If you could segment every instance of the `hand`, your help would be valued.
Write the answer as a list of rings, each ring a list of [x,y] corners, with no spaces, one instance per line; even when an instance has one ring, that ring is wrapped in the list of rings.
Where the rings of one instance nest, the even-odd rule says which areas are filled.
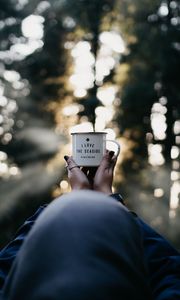
[[[89,168],[85,167],[81,169],[78,167],[72,157],[64,156],[66,157],[64,157],[67,163],[68,176],[72,190],[91,189],[102,192],[108,194],[108,195],[112,193],[112,189],[113,175],[115,165],[117,160],[117,156],[115,156],[113,151],[108,152],[110,151],[107,150],[105,155],[104,155],[99,167],[98,168],[94,167]]]
[[[65,156],[64,159],[66,160],[67,164],[68,176],[72,190],[90,189],[91,189],[91,185],[88,179],[88,178],[83,171],[79,168],[75,162],[72,157]]]
[[[107,150],[105,155],[104,155],[102,160],[96,172],[93,182],[93,190],[102,192],[109,195],[110,194],[112,194],[112,186],[114,169],[116,164],[117,158],[117,156],[115,156],[113,151],[110,151],[110,152]]]

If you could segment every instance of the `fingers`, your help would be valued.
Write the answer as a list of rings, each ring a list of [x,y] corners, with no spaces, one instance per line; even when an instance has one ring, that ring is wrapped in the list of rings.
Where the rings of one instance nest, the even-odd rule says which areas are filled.
[[[110,151],[106,150],[106,152],[104,155],[100,164],[100,166],[105,167],[109,167],[113,168],[115,165],[117,160],[117,156],[115,155],[114,151]],[[72,170],[77,169],[76,172],[78,169],[80,170],[79,166],[77,165],[75,161],[74,162],[72,155],[71,157],[67,156],[64,156],[65,161],[66,159],[67,164],[66,166],[68,171],[72,172]],[[97,170],[97,167],[82,167],[81,170],[89,179],[93,179]]]
[[[80,168],[73,159],[73,157],[65,156],[64,159],[66,160],[67,166],[68,176],[72,190],[77,189],[92,189],[101,191],[106,193],[109,194],[111,190],[112,184],[114,167],[116,163],[117,158],[114,153],[113,151],[109,151],[107,150],[102,160],[98,169],[95,167],[84,167]]]
[[[65,156],[64,159],[66,160],[67,164],[66,169],[67,167],[68,175],[68,176],[72,190],[90,189],[91,187],[87,177],[85,174],[76,163],[73,159],[72,155],[71,157]]]
[[[102,159],[101,164],[100,162],[100,167],[105,168],[109,168],[113,170],[115,166],[117,160],[117,156],[115,155],[114,151],[110,151],[106,150],[106,152]]]
[[[79,166],[75,163],[75,162],[72,157],[66,156],[64,156],[64,160],[65,159],[67,164],[66,167],[68,171],[68,175],[73,172],[81,171],[80,170]]]

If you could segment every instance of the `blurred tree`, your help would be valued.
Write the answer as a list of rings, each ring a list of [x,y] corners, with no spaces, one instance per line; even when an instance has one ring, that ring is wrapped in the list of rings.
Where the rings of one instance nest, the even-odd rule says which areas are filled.
[[[40,4],[32,9],[32,13],[41,16],[43,21],[43,47],[40,48],[35,52],[25,58],[21,64],[15,64],[14,67],[19,71],[23,78],[27,78],[30,89],[30,93],[28,96],[33,106],[33,113],[38,119],[45,120],[46,126],[53,129],[56,125],[54,116],[54,112],[47,108],[52,101],[58,105],[63,101],[66,94],[65,82],[66,78],[64,78],[66,67],[66,59],[64,45],[66,32],[62,24],[63,20],[63,14],[60,10],[56,10],[50,4],[40,9]],[[20,148],[24,146],[18,140],[15,147],[20,147],[18,151],[22,152]],[[55,152],[47,154],[51,157]]]
[[[3,179],[0,183],[0,186],[3,197],[0,203],[0,211],[1,219],[0,223],[2,234],[0,243],[4,243],[11,236],[14,231],[23,221],[28,216],[42,203],[49,202],[52,198],[52,187],[58,183],[61,175],[62,177],[65,169],[57,168],[53,173],[48,171],[47,166],[48,160],[56,154],[60,146],[66,142],[64,135],[58,136],[54,133],[55,126],[55,122],[54,118],[47,109],[48,104],[53,100],[58,101],[63,99],[64,91],[64,84],[63,79],[59,78],[65,73],[64,41],[63,39],[65,32],[62,25],[63,20],[62,15],[60,10],[56,11],[49,2],[43,1],[25,1],[23,2],[7,0],[9,1],[2,1],[0,15],[0,35],[2,42],[0,45],[0,67],[1,71],[0,76],[0,103],[3,123],[0,131],[1,139],[0,166],[0,174]],[[17,163],[18,167],[14,164]]]
[[[121,28],[127,44],[127,50],[123,57],[119,66],[119,78],[121,86],[121,93],[120,91],[121,100],[120,111],[117,117],[122,133],[129,136],[136,143],[135,152],[139,157],[138,161],[143,163],[142,158],[147,158],[147,150],[145,141],[147,132],[151,132],[151,113],[152,105],[162,97],[167,97],[167,108],[166,119],[167,125],[166,138],[159,142],[163,144],[164,153],[166,161],[171,161],[170,151],[175,142],[175,137],[173,131],[174,122],[179,118],[179,111],[180,103],[179,99],[180,95],[178,88],[180,75],[180,53],[176,46],[179,44],[179,25],[178,21],[179,11],[178,4],[176,1],[176,13],[172,7],[172,4],[167,4],[166,2],[150,1],[117,1],[118,10],[121,12]]]
[[[115,79],[120,86],[120,96],[121,102],[116,115],[116,119],[119,125],[120,133],[126,140],[126,144],[130,144],[131,152],[122,163],[127,185],[123,185],[131,201],[131,205],[142,213],[147,219],[151,220],[150,208],[154,218],[161,218],[157,222],[157,226],[168,235],[172,237],[169,227],[168,222],[172,207],[174,210],[172,216],[175,217],[178,212],[177,206],[179,194],[178,189],[178,176],[176,179],[176,190],[173,190],[174,182],[171,177],[173,168],[172,151],[175,145],[176,151],[176,157],[178,157],[179,142],[174,131],[174,125],[180,117],[180,94],[179,90],[180,82],[180,37],[179,33],[180,27],[180,5],[179,1],[156,1],[136,0],[134,1],[116,1],[117,8],[120,13],[119,17],[121,30],[126,43],[126,51],[121,60]],[[154,199],[157,190],[157,197],[164,200],[158,203],[154,201],[150,207],[149,212],[142,202],[151,203],[150,199]],[[176,162],[176,174],[179,174],[179,166]],[[143,200],[140,205],[136,203],[135,199]],[[177,237],[173,237],[175,243],[179,246]],[[153,167],[147,164],[148,160]],[[155,152],[151,155],[152,148]],[[162,192],[161,197],[158,191]],[[158,214],[161,210],[161,216]],[[174,218],[174,227],[176,222]]]
[[[77,41],[79,37],[81,40],[88,41],[91,46],[91,52],[93,55],[96,63],[99,49],[99,38],[102,31],[103,21],[105,17],[113,11],[115,1],[105,0],[77,0],[79,1],[69,0],[66,6],[66,10],[69,15],[74,19],[77,25],[74,31],[74,39]],[[93,87],[89,89],[87,97],[84,97],[84,101],[79,100],[78,102],[84,105],[84,110],[78,114],[81,116],[87,116],[89,121],[95,126],[95,118],[96,120],[95,109],[101,104],[97,97],[97,93],[98,85],[96,79],[96,64],[95,62],[93,71],[94,73],[94,80]],[[111,25],[109,18],[107,26],[109,30]],[[81,30],[81,34],[79,36],[79,30]]]
[[[1,41],[0,46],[0,87],[1,91],[0,94],[1,98],[0,105],[0,111],[2,115],[2,120],[1,124],[5,125],[1,129],[0,134],[1,140],[5,146],[6,142],[4,137],[7,132],[12,128],[13,124],[8,122],[12,114],[13,116],[13,110],[8,110],[8,105],[14,103],[11,98],[17,98],[16,92],[13,86],[13,79],[20,76],[15,71],[14,73],[8,72],[12,69],[13,57],[6,51],[14,45],[15,39],[19,38],[21,34],[21,29],[20,25],[24,15],[23,13],[19,13],[16,9],[15,4],[9,1],[3,1],[1,2],[0,17],[0,37]]]

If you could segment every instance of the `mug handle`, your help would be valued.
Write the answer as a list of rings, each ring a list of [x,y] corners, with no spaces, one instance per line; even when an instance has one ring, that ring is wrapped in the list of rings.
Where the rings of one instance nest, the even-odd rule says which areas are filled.
[[[108,139],[106,139],[106,141],[114,143],[117,145],[117,150],[116,157],[118,157],[120,152],[120,145],[117,141]]]

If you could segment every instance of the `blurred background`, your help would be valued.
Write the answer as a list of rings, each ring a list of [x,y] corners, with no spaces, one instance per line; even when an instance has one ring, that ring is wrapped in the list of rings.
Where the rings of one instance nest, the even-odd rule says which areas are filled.
[[[121,152],[115,174],[114,190],[122,194],[129,208],[137,213],[154,228],[168,238],[174,246],[180,250],[180,209],[179,205],[180,185],[180,0],[51,0],[47,1],[27,0],[1,0],[0,5],[0,179],[0,247],[6,244],[26,218],[32,215],[39,206],[50,202],[54,198],[69,191],[69,187],[63,156],[71,154],[71,142],[70,131],[106,131],[109,138],[116,138],[121,144]]]

